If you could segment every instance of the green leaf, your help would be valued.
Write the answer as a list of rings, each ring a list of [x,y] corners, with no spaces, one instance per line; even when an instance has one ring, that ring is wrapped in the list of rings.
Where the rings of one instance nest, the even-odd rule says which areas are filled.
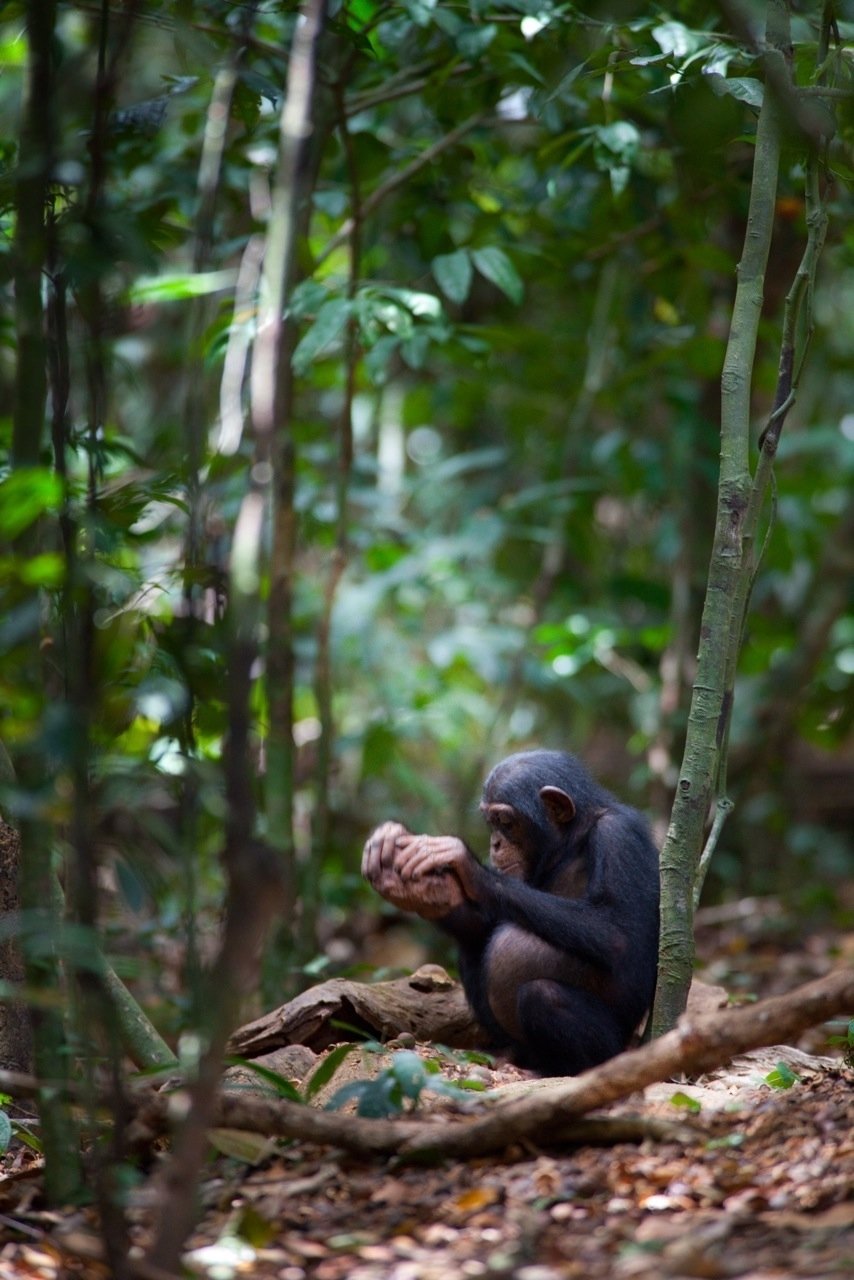
[[[352,304],[348,298],[333,298],[324,303],[320,308],[314,322],[297,345],[292,358],[293,370],[299,375],[305,374],[313,362],[320,357],[329,353],[340,337],[352,312]]]
[[[369,1118],[382,1118],[400,1113],[402,1109],[402,1099],[399,1090],[391,1079],[388,1072],[384,1072],[376,1080],[354,1081],[342,1087],[326,1105],[326,1110],[336,1110],[353,1100],[357,1100],[357,1113],[361,1116]]]
[[[433,294],[404,288],[383,288],[383,295],[400,303],[415,317],[439,320],[442,316],[442,308],[440,300]]]
[[[255,1166],[271,1156],[275,1146],[275,1139],[251,1131],[222,1128],[213,1128],[208,1131],[208,1140],[217,1152],[250,1166]]]
[[[727,95],[744,102],[753,107],[758,109],[762,106],[764,90],[763,84],[758,80],[748,77],[725,77],[713,72],[707,72],[706,76],[714,92],[719,96]]]
[[[29,585],[51,589],[59,587],[65,579],[65,563],[61,554],[54,552],[45,552],[33,557],[21,566],[20,573],[21,581]]]
[[[653,28],[651,33],[656,42],[663,53],[680,57],[685,57],[696,49],[700,43],[699,36],[678,21],[669,20]]]
[[[0,486],[0,535],[12,540],[19,535],[44,513],[58,510],[62,501],[63,486],[59,477],[50,468],[20,468],[8,476]]]
[[[12,1136],[12,1125],[10,1120],[5,1111],[0,1110],[0,1154],[5,1153],[8,1149]]]
[[[404,7],[415,24],[421,27],[425,27],[429,25],[432,19],[433,13],[437,6],[437,0],[404,0]]]
[[[705,1145],[707,1150],[711,1151],[718,1150],[736,1149],[742,1146],[745,1141],[745,1134],[741,1132],[732,1132],[721,1137],[709,1140]]]
[[[385,334],[379,338],[367,352],[364,359],[364,367],[372,383],[379,386],[387,380],[392,359],[399,347],[401,341],[396,334]]]
[[[417,370],[425,367],[430,345],[430,338],[428,334],[423,332],[417,332],[401,344],[401,357],[410,369]]]
[[[166,274],[156,277],[141,277],[129,287],[127,294],[129,301],[137,303],[148,302],[175,301],[209,295],[213,293],[231,290],[236,282],[236,272],[230,269],[191,274],[184,273]]]
[[[694,1114],[701,1112],[701,1104],[694,1098],[678,1090],[670,1099],[670,1104],[676,1107],[682,1108]]]
[[[625,162],[631,161],[636,155],[640,146],[640,132],[632,122],[620,120],[607,125],[595,128],[595,135],[598,141],[610,152]]]
[[[457,48],[462,56],[469,59],[476,59],[491,45],[498,32],[498,26],[492,23],[488,23],[476,26],[469,26],[458,35],[456,39]]]
[[[471,256],[478,271],[505,294],[509,299],[518,305],[522,301],[524,289],[523,283],[511,261],[503,251],[496,247],[487,247],[473,250]]]
[[[423,1062],[418,1053],[410,1050],[403,1050],[395,1053],[389,1071],[399,1085],[404,1096],[416,1101],[422,1091],[430,1082]]]
[[[310,1100],[330,1082],[341,1065],[345,1060],[358,1046],[354,1043],[345,1043],[337,1046],[325,1057],[306,1082],[303,1088],[303,1094],[306,1101]]]
[[[765,1078],[765,1082],[773,1088],[780,1089],[789,1089],[795,1084],[799,1082],[800,1078],[785,1062],[780,1061],[775,1068]]]
[[[267,1084],[271,1086],[280,1097],[299,1103],[303,1102],[302,1096],[292,1082],[273,1070],[262,1065],[255,1061],[241,1058],[229,1058],[230,1065],[235,1065],[252,1072]]]
[[[440,255],[433,259],[431,266],[432,273],[443,293],[453,302],[460,304],[464,302],[469,293],[473,274],[473,270],[471,258],[467,250],[461,249],[449,254]]]

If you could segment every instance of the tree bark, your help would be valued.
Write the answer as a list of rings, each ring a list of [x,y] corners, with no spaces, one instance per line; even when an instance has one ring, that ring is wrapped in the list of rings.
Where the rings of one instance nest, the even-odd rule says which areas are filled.
[[[669,1030],[685,1007],[694,957],[693,924],[696,879],[701,862],[706,825],[713,799],[719,803],[714,839],[731,805],[725,794],[725,762],[732,706],[735,665],[754,569],[748,512],[755,509],[749,460],[751,384],[773,222],[781,147],[780,109],[770,68],[778,69],[790,40],[787,0],[768,0],[766,30],[766,86],[757,126],[748,218],[721,384],[721,442],[716,524],[700,633],[699,651],[683,759],[666,839],[661,852],[661,932],[658,985],[652,1027],[653,1036]]]

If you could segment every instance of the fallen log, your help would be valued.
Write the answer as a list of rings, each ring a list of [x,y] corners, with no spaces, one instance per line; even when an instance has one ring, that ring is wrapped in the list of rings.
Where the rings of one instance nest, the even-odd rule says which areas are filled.
[[[357,1038],[359,1033],[384,1041],[408,1032],[420,1041],[432,1041],[457,1049],[474,1048],[486,1044],[486,1037],[468,1008],[462,988],[437,964],[425,964],[408,977],[370,984],[335,978],[306,991],[288,1003],[242,1027],[229,1038],[228,1054],[252,1059],[288,1045],[301,1044],[319,1052],[340,1041]]]

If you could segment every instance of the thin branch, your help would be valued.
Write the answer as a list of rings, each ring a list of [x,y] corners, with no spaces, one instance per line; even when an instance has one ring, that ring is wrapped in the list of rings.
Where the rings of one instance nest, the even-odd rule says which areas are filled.
[[[257,461],[253,471],[255,490],[262,494],[272,522],[272,547],[267,615],[266,677],[269,726],[266,744],[267,814],[270,842],[279,850],[289,883],[287,892],[293,906],[296,885],[294,803],[295,763],[293,732],[295,665],[293,606],[296,566],[297,519],[295,506],[296,446],[293,418],[293,369],[294,325],[285,313],[295,277],[296,244],[310,225],[311,207],[307,195],[312,177],[312,160],[319,154],[321,126],[315,104],[319,44],[325,21],[325,0],[307,0],[294,33],[285,98],[280,118],[278,157],[258,300],[257,327],[250,378],[250,409]]]
[[[409,181],[413,176],[435,160],[445,151],[457,144],[465,135],[485,121],[487,117],[485,113],[476,113],[427,148],[406,166],[392,174],[364,200],[361,209],[362,219],[366,221],[387,196]],[[315,266],[319,266],[338,248],[347,241],[352,233],[352,219],[348,219],[328,242],[315,260]]]
[[[702,889],[706,874],[714,854],[727,817],[734,807],[733,803],[728,797],[724,796],[717,801],[714,821],[698,864],[694,888],[694,907],[695,913],[699,905]]]
[[[814,327],[813,294],[819,259],[827,230],[827,214],[820,192],[818,155],[814,152],[808,157],[806,174],[807,242],[793,282],[785,300],[777,381],[772,412],[759,440],[760,455],[751,486],[744,518],[742,545],[744,568],[734,597],[725,687],[725,714],[719,754],[716,793],[721,798],[726,794],[729,735],[738,658],[741,651],[751,597],[774,521],[776,498],[772,497],[772,516],[759,553],[755,550],[760,519],[769,491],[774,489],[773,465],[786,416],[796,399],[797,387]],[[695,894],[697,900],[702,889],[705,867],[698,867]]]
[[[380,90],[366,91],[349,99],[345,107],[345,112],[348,119],[365,111],[405,97],[420,93],[431,84],[432,75],[436,70],[442,69],[445,80],[471,72],[471,64],[462,61],[449,69],[436,64],[426,63],[414,68],[406,68],[395,77],[391,77]],[[400,84],[395,84],[394,80],[403,75],[413,77]],[[423,69],[427,74],[420,74]]]
[[[331,651],[332,619],[338,587],[346,568],[349,550],[349,521],[348,500],[353,461],[353,408],[360,351],[358,321],[353,309],[361,266],[363,214],[360,177],[352,136],[348,128],[342,83],[339,79],[336,89],[339,127],[350,186],[351,202],[347,296],[351,309],[347,324],[344,355],[344,394],[338,426],[339,447],[335,494],[336,521],[335,544],[332,550],[327,575],[322,612],[318,628],[315,686],[321,730],[317,748],[316,801],[313,828],[313,853],[301,893],[303,954],[316,944],[315,939],[319,869],[328,850],[331,834],[330,784],[334,751],[335,729],[332,694],[333,686]]]

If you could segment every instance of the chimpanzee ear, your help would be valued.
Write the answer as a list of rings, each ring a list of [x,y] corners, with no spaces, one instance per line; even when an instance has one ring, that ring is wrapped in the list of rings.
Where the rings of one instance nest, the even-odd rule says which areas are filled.
[[[538,793],[551,819],[558,825],[565,824],[572,820],[576,811],[576,806],[569,794],[556,786],[543,786]]]

